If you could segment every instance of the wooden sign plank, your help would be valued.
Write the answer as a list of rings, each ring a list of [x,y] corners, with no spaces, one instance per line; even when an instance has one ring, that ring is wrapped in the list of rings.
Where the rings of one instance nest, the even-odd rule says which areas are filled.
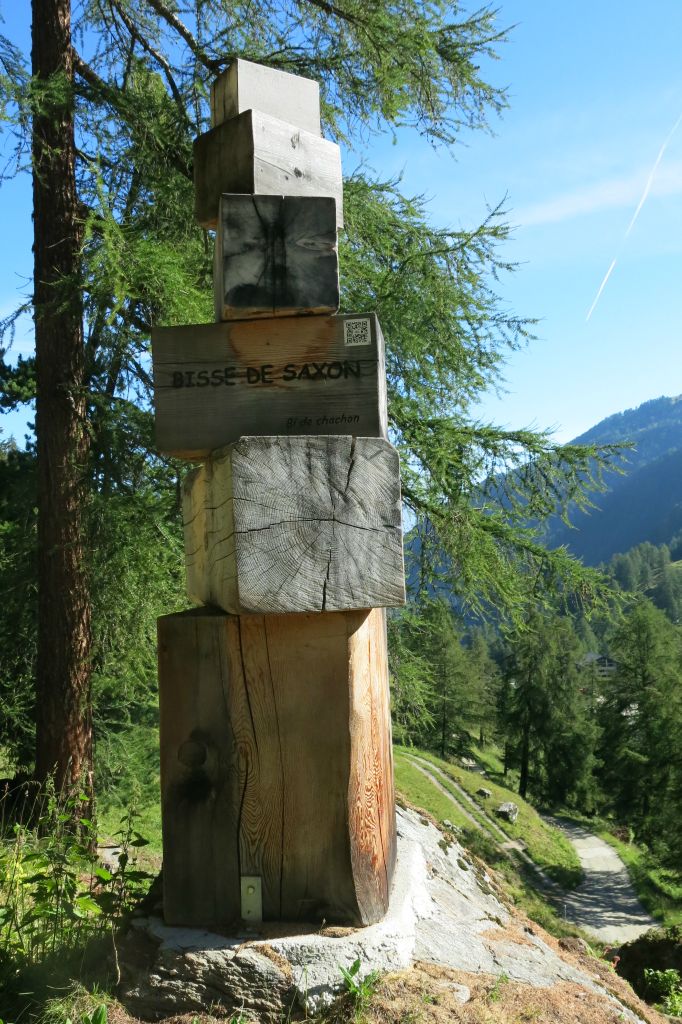
[[[247,435],[349,434],[366,437],[386,437],[387,426],[384,342],[376,315],[372,314],[325,317],[281,318],[153,329],[152,340],[157,446],[161,452],[189,459],[204,459],[215,449]]]
[[[158,621],[162,753],[161,774],[164,847],[164,914],[167,924],[218,928],[232,925],[240,915],[240,876],[261,878],[264,920],[369,925],[386,914],[396,846],[384,616],[381,610],[305,615],[234,617],[203,608],[194,612],[165,616]]]
[[[249,110],[198,137],[194,143],[195,218],[204,228],[216,230],[219,200],[222,193],[239,193],[269,195],[325,196],[336,199],[337,226],[343,227],[342,171],[339,147],[335,143],[256,110]]]
[[[252,109],[271,115],[314,134],[321,135],[319,85],[317,81],[238,58],[211,85],[211,125],[215,127],[247,110]]]
[[[272,613],[343,610],[403,605],[405,601],[399,462],[398,452],[382,438],[280,436],[276,437],[243,437],[235,444],[214,452],[207,463],[185,479],[183,503],[188,592],[193,599],[236,614],[253,612]]]
[[[275,196],[227,194],[221,196],[215,245],[214,278],[216,319],[221,321],[290,315],[327,314],[337,312],[339,301],[339,282],[335,200],[328,197]]]

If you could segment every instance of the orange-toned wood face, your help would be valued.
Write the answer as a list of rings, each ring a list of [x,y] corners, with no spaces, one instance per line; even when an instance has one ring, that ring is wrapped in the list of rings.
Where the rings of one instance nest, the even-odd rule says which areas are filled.
[[[163,452],[191,459],[204,459],[211,451],[246,435],[348,434],[364,437],[385,437],[387,432],[386,391],[383,337],[375,314],[351,316],[294,317],[154,329],[152,336],[157,447]]]

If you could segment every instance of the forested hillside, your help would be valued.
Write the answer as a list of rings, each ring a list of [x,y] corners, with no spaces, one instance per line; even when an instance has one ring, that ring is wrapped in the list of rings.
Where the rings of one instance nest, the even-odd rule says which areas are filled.
[[[596,565],[645,541],[655,544],[669,543],[672,537],[682,529],[682,396],[659,398],[606,418],[575,440],[575,444],[599,444],[630,441],[634,446],[627,454],[624,474],[609,473],[604,480],[609,490],[596,498],[596,508],[587,513],[575,510],[571,516],[573,530],[555,518],[550,523],[547,536],[550,546],[565,545],[588,564]]]

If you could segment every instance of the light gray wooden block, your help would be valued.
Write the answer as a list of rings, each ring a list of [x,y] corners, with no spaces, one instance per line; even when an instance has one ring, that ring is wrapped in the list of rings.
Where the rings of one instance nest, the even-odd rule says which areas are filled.
[[[385,437],[387,433],[386,390],[383,336],[375,314],[360,315],[293,317],[153,329],[152,342],[157,445],[160,451],[189,459],[203,459],[214,449],[248,435],[348,434]]]
[[[195,218],[206,229],[215,229],[217,224],[219,200],[222,193],[231,193],[327,196],[336,199],[337,226],[343,227],[342,180],[340,152],[338,145],[272,116],[253,110],[249,110],[198,137],[194,144]]]
[[[214,82],[211,88],[211,125],[215,127],[249,109],[271,115],[314,134],[321,136],[319,86],[316,81],[241,59],[236,59]]]
[[[398,453],[385,439],[343,436],[302,436],[294,437],[243,437],[235,444],[215,451],[205,465],[188,476],[183,486],[183,509],[188,590],[190,597],[201,604],[214,604],[233,614],[333,611],[402,605],[405,600],[399,464]]]
[[[215,311],[217,320],[333,313],[339,308],[339,284],[335,200],[328,197],[272,196],[228,194],[221,196],[215,247],[214,273]]]

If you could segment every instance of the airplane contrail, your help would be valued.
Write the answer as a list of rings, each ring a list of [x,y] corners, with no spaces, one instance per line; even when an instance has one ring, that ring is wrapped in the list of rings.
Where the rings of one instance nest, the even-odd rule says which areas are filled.
[[[682,120],[682,112],[680,114],[661,146],[655,161],[652,167],[640,199],[626,230],[618,250],[607,271],[600,285],[594,300],[586,316],[586,322],[589,321],[621,254],[623,248],[638,218],[642,208],[649,194],[658,168],[667,148]]]

